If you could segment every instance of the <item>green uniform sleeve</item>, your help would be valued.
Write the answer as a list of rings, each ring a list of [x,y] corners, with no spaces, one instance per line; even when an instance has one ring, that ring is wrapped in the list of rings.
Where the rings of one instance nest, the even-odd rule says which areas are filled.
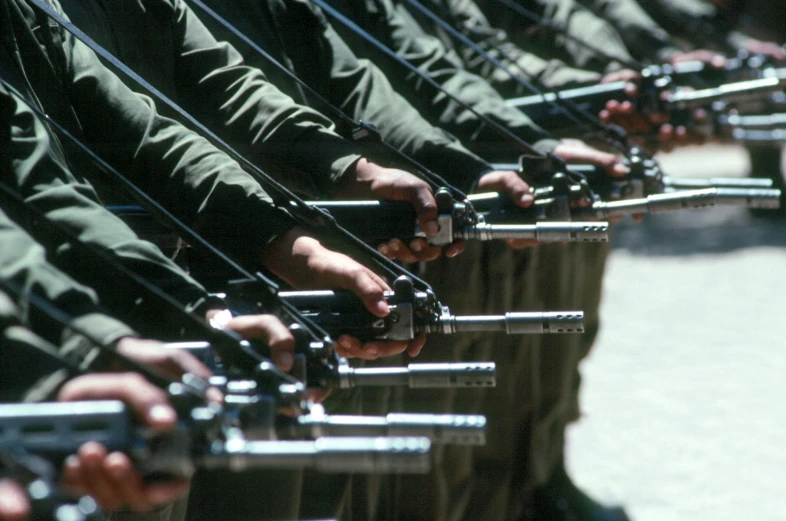
[[[242,262],[256,265],[260,254],[273,238],[294,226],[294,222],[284,210],[276,208],[262,188],[234,162],[202,138],[173,121],[157,114],[154,104],[147,98],[135,94],[101,63],[90,49],[63,30],[57,29],[44,36],[47,41],[45,60],[39,60],[57,72],[53,74],[64,83],[52,97],[55,104],[64,105],[58,96],[66,96],[66,110],[75,113],[86,141],[93,149],[184,221],[203,233],[207,238]],[[23,64],[28,77],[41,78],[46,71],[32,71],[30,65],[35,60],[27,57],[26,52],[41,53],[41,47],[27,28],[31,27],[36,14],[21,0],[6,0],[15,11],[11,16],[19,21],[13,30],[20,46],[24,45]],[[55,85],[46,85],[45,80],[34,83],[32,87],[36,94],[52,90]]]
[[[314,110],[298,104],[272,84],[261,70],[247,66],[242,57],[230,44],[218,41],[182,0],[162,0],[142,2],[102,2],[98,0],[62,0],[63,6],[73,22],[109,51],[196,117],[248,158],[272,174],[282,174],[292,188],[314,197],[330,192],[359,159],[358,147],[334,133],[331,121]]]
[[[52,397],[54,392],[69,375],[69,371],[64,369],[57,356],[62,354],[56,346],[37,335],[22,324],[22,314],[19,307],[9,295],[0,290],[0,402],[37,401]]]
[[[386,142],[402,151],[463,190],[470,190],[481,174],[492,169],[489,164],[467,150],[456,137],[429,123],[422,114],[394,89],[389,80],[376,65],[367,60],[359,59],[346,43],[326,20],[323,13],[304,0],[271,0],[269,10],[274,16],[274,25],[280,48],[284,53],[289,66],[308,84],[356,120],[362,120],[375,124]],[[211,6],[220,9],[223,3],[216,0]]]
[[[309,174],[320,195],[330,194],[359,159],[358,147],[333,132],[330,120],[310,108],[297,104],[268,81],[260,70],[246,66],[241,55],[227,43],[219,43],[182,1],[175,1],[177,63],[178,91],[187,99],[186,106],[212,124],[219,132],[260,164],[273,164],[280,171],[294,170]]]
[[[583,4],[600,17],[612,24],[618,31],[631,54],[639,60],[654,62],[667,62],[673,54],[680,50],[678,46],[663,27],[650,17],[644,9],[634,0],[581,0]]]
[[[32,293],[45,299],[55,307],[73,318],[70,324],[85,331],[98,341],[108,345],[125,336],[135,335],[134,331],[123,323],[107,315],[100,306],[97,294],[89,288],[80,284],[47,261],[45,249],[8,217],[5,212],[0,211],[0,281],[4,284],[13,284],[23,295],[13,297],[20,310],[21,320],[44,339],[56,345],[66,345],[73,334],[69,329],[51,319],[45,314],[25,302],[24,294]],[[81,353],[77,358],[82,362],[89,353]]]
[[[466,36],[492,57],[502,63],[514,73],[549,89],[563,89],[580,84],[595,83],[601,80],[601,75],[596,72],[569,67],[564,61],[555,58],[549,59],[542,58],[515,44],[504,30],[493,27],[475,0],[432,0],[428,5],[434,8],[437,14],[444,14],[443,19],[450,22]],[[467,69],[485,79],[505,98],[533,94],[505,71],[491,63],[472,49],[466,47],[461,50],[462,59]]]
[[[711,47],[715,48],[717,44],[724,41],[732,27],[722,19],[720,10],[711,2],[703,0],[640,0],[641,7],[671,35],[698,47],[707,47],[711,40],[716,40]]]
[[[509,130],[525,142],[534,143],[548,139],[548,135],[521,112],[507,106],[504,99],[486,80],[466,70],[460,58],[453,49],[446,48],[441,40],[428,33],[403,7],[386,0],[363,2],[349,2],[334,0],[331,4],[404,59],[431,77],[446,90],[484,116]],[[464,142],[472,145],[474,151],[485,157],[493,157],[497,161],[501,154],[511,157],[521,153],[517,145],[492,130],[482,119],[415,75],[337,22],[335,27],[357,52],[376,63],[391,81],[395,89],[432,122],[455,134]]]
[[[89,185],[77,182],[65,166],[64,159],[57,153],[58,142],[48,134],[46,128],[25,103],[0,87],[0,180],[62,229],[66,230],[83,242],[109,255],[119,264],[137,274],[170,295],[186,307],[197,308],[209,298],[206,291],[150,243],[141,240],[120,220],[112,215],[98,203],[96,195]],[[31,220],[33,216],[6,196],[0,202],[16,222],[24,224],[46,249],[48,261],[79,282],[100,292],[102,306],[132,325],[147,336],[166,338],[176,337],[179,329],[163,317],[170,316],[171,310],[155,306],[135,283],[116,274],[101,263],[83,256],[80,251],[69,244],[67,237]]]
[[[609,61],[583,45],[542,24],[535,22],[496,0],[477,0],[478,5],[494,27],[505,30],[511,41],[526,50],[546,60],[561,60],[571,67],[601,73],[607,73],[624,67],[617,61]],[[618,32],[606,21],[600,18],[574,0],[516,0],[525,8],[547,24],[555,24],[565,28],[568,34],[581,40],[600,46],[604,52],[623,61],[633,60]]]

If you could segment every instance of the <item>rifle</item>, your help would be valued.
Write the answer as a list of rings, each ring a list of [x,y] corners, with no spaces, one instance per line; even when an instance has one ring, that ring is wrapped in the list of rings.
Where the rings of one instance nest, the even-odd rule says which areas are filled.
[[[569,242],[608,242],[608,222],[570,222],[494,223],[486,221],[482,216],[468,217],[465,203],[457,202],[447,193],[437,192],[436,197],[439,216],[440,232],[435,236],[428,238],[430,244],[441,246],[449,244],[458,239],[471,240],[527,239],[540,243]],[[314,205],[326,210],[347,229],[370,244],[379,244],[397,237],[405,242],[417,237],[427,238],[419,226],[413,207],[408,202],[382,201],[313,201]]]
[[[343,291],[296,291],[279,293],[280,297],[290,302],[306,316],[314,320],[332,334],[349,334],[359,339],[410,340],[421,332],[430,333],[453,334],[472,331],[492,331],[513,334],[583,333],[583,313],[578,311],[531,313],[507,313],[503,315],[463,316],[452,315],[446,306],[441,306],[441,312],[437,314],[431,313],[430,297],[427,293],[415,291],[411,280],[401,277],[394,282],[392,291],[385,294],[392,313],[383,318],[372,316],[353,294]]]
[[[347,359],[338,357],[334,351],[326,352],[319,350],[309,357],[302,353],[296,355],[293,372],[306,385],[315,387],[348,389],[362,387],[377,387],[400,386],[412,389],[423,388],[471,388],[495,386],[496,367],[494,362],[413,363],[404,366],[382,367],[352,367]],[[168,348],[186,350],[207,365],[217,376],[211,377],[210,384],[220,389],[228,389],[235,381],[226,376],[227,372],[209,342],[179,342],[164,344]]]
[[[201,402],[181,383],[173,383],[167,388],[179,417],[176,427],[166,433],[154,434],[136,422],[125,404],[119,401],[102,401],[0,405],[0,421],[4,427],[0,443],[0,448],[19,447],[57,463],[77,451],[82,444],[89,441],[101,443],[109,452],[122,451],[129,455],[142,475],[149,480],[191,477],[197,468],[240,471],[258,468],[284,469],[315,468],[323,472],[427,472],[430,441],[422,437],[386,438],[320,438],[314,441],[258,441],[245,439],[242,430],[232,425],[220,406]]]
[[[8,447],[0,450],[0,476],[7,476],[21,485],[30,503],[31,511],[30,519],[38,521],[103,521],[105,517],[94,500],[90,496],[77,497],[67,494],[57,484],[56,470],[50,462],[19,447]]]
[[[778,78],[762,78],[724,84],[699,90],[692,90],[676,87],[668,76],[663,76],[653,73],[642,74],[640,92],[633,104],[644,114],[659,112],[671,112],[704,107],[718,101],[729,103],[757,100],[783,89],[783,81]],[[562,90],[557,93],[547,93],[543,95],[532,95],[508,100],[508,104],[525,112],[537,123],[549,129],[562,129],[573,124],[554,108],[553,102],[560,100],[569,100],[585,111],[597,114],[612,100],[623,101],[630,100],[626,90],[627,82],[620,81],[608,83]]]

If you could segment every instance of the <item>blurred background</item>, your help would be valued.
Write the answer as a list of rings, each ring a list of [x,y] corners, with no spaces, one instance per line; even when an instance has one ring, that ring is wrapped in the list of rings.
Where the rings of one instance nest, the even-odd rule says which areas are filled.
[[[582,420],[570,429],[568,441],[568,470],[578,485],[592,496],[607,503],[622,503],[634,521],[710,520],[717,521],[786,521],[786,263],[786,217],[761,219],[743,209],[723,208],[652,216],[638,226],[629,219],[617,226],[605,281],[601,311],[602,329],[593,351],[583,364]],[[744,149],[725,146],[688,147],[659,157],[665,172],[674,176],[710,177],[746,175],[750,166]]]

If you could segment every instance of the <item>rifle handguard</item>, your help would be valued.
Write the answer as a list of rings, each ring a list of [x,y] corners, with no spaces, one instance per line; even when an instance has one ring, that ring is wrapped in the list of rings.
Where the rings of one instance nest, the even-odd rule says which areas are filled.
[[[780,190],[744,190],[709,188],[701,190],[689,190],[653,195],[644,198],[607,202],[597,202],[590,208],[576,208],[571,211],[582,218],[593,217],[603,219],[639,214],[656,213],[707,208],[717,206],[739,206],[753,208],[776,209],[780,207]]]
[[[326,437],[311,441],[261,441],[229,440],[220,448],[201,457],[201,466],[208,469],[226,468],[238,472],[260,468],[293,469],[312,468],[325,473],[427,473],[430,469],[430,441],[423,437],[378,437],[374,438],[360,437],[333,438]]]
[[[411,389],[424,388],[463,388],[492,387],[496,385],[496,370],[494,362],[477,362],[475,363],[416,363],[401,367],[372,367],[354,368],[345,363],[339,366],[340,384],[341,388],[362,387],[393,386],[405,386]]]
[[[426,414],[402,413],[393,413],[383,416],[337,415],[326,415],[320,407],[310,414],[301,416],[296,419],[297,424],[309,432],[318,433],[322,436],[363,436],[425,437],[435,444],[472,445],[483,445],[485,441],[486,417],[479,415]]]

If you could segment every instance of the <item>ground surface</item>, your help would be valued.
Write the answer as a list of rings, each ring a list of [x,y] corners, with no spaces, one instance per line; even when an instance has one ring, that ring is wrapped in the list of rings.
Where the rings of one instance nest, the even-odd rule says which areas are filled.
[[[584,418],[569,432],[568,466],[577,483],[596,498],[623,503],[634,521],[741,521],[786,521],[786,221],[764,221],[752,218],[742,209],[715,210],[650,217],[643,225],[622,224],[617,231],[606,279],[602,311],[603,327],[594,351],[582,366]],[[739,176],[747,170],[747,157],[741,150],[716,147],[684,150],[661,158],[666,170],[678,176]]]

